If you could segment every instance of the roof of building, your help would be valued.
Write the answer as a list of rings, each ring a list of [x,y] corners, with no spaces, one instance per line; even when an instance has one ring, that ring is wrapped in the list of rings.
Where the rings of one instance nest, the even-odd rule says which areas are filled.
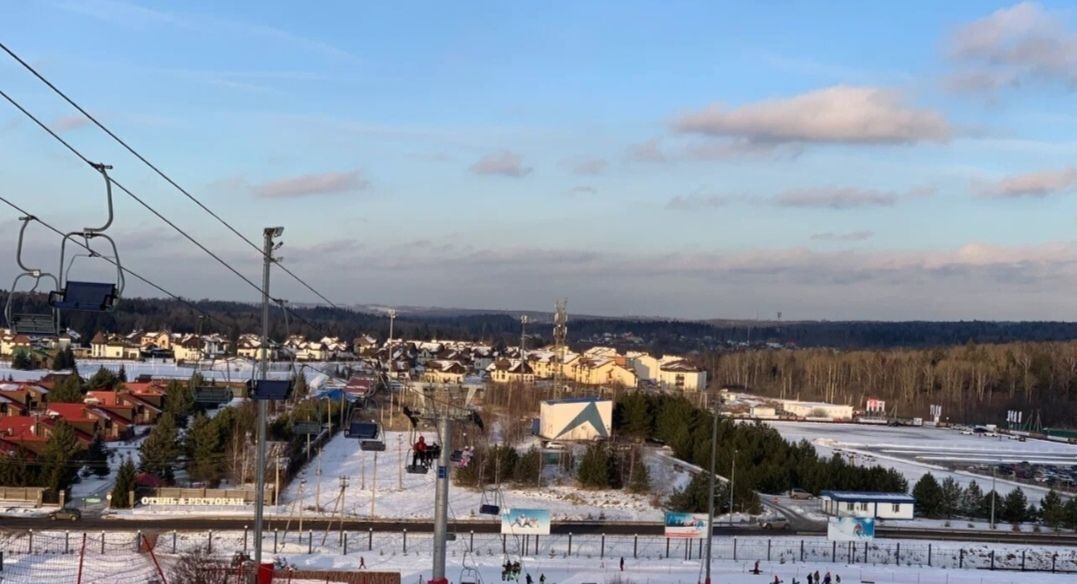
[[[702,369],[687,361],[683,360],[679,360],[663,364],[660,367],[661,370],[671,372],[700,372]]]
[[[554,400],[544,400],[542,403],[550,405],[577,403],[602,402],[609,402],[613,400],[591,397],[572,397],[570,398],[565,398]]]
[[[835,501],[846,502],[867,502],[890,503],[915,503],[915,498],[910,495],[903,493],[869,492],[848,491],[821,491],[820,497],[828,498]]]

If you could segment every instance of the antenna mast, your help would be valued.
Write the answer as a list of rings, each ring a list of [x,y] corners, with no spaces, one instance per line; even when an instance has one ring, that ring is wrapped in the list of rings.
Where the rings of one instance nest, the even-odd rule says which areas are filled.
[[[555,395],[559,395],[562,390],[563,380],[563,370],[567,346],[567,298],[555,302],[555,309],[553,329],[554,347],[554,351],[557,361],[554,373],[554,379]]]

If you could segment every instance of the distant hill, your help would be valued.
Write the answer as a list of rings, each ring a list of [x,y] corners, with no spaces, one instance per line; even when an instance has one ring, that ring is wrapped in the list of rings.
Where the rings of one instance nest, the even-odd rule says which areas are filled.
[[[683,352],[770,342],[808,347],[867,348],[948,346],[968,343],[998,343],[1020,341],[1056,341],[1077,339],[1077,323],[1066,322],[918,321],[893,322],[875,321],[808,321],[794,322],[731,320],[691,321],[654,318],[624,318],[578,315],[569,313],[569,341],[575,345],[604,344],[662,352]],[[242,333],[260,331],[261,307],[248,303],[207,300],[190,301],[197,309],[171,299],[125,298],[113,314],[69,313],[64,323],[88,337],[98,330],[117,331],[167,329],[176,332],[218,332],[234,337]],[[394,334],[414,338],[454,338],[484,340],[491,343],[517,344],[520,332],[519,316],[526,313],[532,322],[526,328],[536,346],[552,336],[552,316],[551,312],[458,309],[430,307],[399,307]],[[366,305],[341,309],[310,305],[292,305],[295,314],[286,321],[279,307],[271,311],[271,334],[278,339],[289,333],[317,337],[329,335],[350,339],[364,333],[386,338],[389,325],[384,306]],[[45,310],[45,298],[42,294],[29,302],[32,309]],[[6,301],[6,293],[0,292],[0,302]],[[200,311],[210,316],[200,319]]]

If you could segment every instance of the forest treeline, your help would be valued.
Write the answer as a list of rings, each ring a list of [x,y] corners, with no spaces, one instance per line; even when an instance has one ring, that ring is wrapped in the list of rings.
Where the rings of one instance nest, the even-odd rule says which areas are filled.
[[[700,357],[714,384],[740,386],[751,392],[772,397],[808,400],[820,400],[863,408],[868,397],[886,400],[888,408],[896,407],[898,415],[928,418],[930,404],[943,405],[943,416],[953,422],[1004,424],[1007,410],[1022,410],[1025,422],[1039,413],[1043,425],[1070,426],[1077,417],[1077,342],[1066,342],[986,344],[967,343],[959,346],[911,349],[837,351],[825,349],[806,349],[723,353],[711,352]]]
[[[813,322],[695,321],[630,317],[620,318],[579,317],[569,314],[569,342],[579,347],[600,340],[617,345],[616,336],[627,334],[640,338],[644,344],[619,347],[647,350],[658,353],[689,353],[751,341],[755,346],[765,342],[794,343],[800,347],[867,348],[957,346],[970,341],[982,344],[990,343],[1063,341],[1077,339],[1077,322],[993,322],[989,321],[927,322],[921,321],[891,322],[821,321]],[[253,303],[185,299],[184,303],[173,299],[127,297],[113,313],[72,313],[65,315],[65,324],[88,338],[99,330],[118,332],[167,329],[176,332],[218,332],[231,338],[260,329],[260,307]],[[516,344],[521,328],[515,313],[473,313],[454,315],[444,312],[435,314],[402,312],[395,322],[394,334],[417,339],[450,338]],[[345,308],[291,305],[292,316],[286,323],[280,308],[273,308],[270,333],[275,339],[290,333],[316,338],[328,335],[351,339],[363,333],[385,338],[388,332],[388,320],[384,315]],[[45,294],[18,294],[15,311],[46,311]],[[536,336],[535,345],[552,338],[552,323],[532,320],[527,333]],[[7,292],[0,292],[0,303],[6,301]],[[605,333],[613,334],[613,340],[602,339]]]

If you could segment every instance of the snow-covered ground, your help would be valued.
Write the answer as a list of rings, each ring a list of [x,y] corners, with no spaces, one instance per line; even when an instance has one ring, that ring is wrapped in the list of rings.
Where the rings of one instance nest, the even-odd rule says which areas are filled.
[[[789,441],[808,440],[822,456],[828,456],[837,451],[851,456],[854,463],[864,465],[878,464],[899,470],[912,484],[929,471],[939,480],[950,476],[964,486],[974,480],[985,490],[989,490],[993,477],[960,470],[950,470],[947,464],[956,462],[999,463],[1028,461],[1062,465],[1077,465],[1077,445],[1037,440],[1020,441],[962,434],[952,429],[928,427],[896,427],[859,424],[841,424],[770,421],[772,425]],[[1048,492],[1047,488],[996,478],[997,489],[1003,493],[1016,486],[1021,487],[1031,502],[1036,503]]]
[[[733,584],[766,584],[776,575],[788,584],[795,578],[804,583],[808,571],[841,575],[844,582],[947,584],[1011,584],[1035,581],[1039,584],[1073,583],[1077,566],[1077,549],[1058,547],[1035,548],[951,542],[934,543],[929,567],[927,542],[885,540],[869,544],[866,558],[861,544],[852,557],[847,544],[833,544],[822,538],[781,538],[719,538],[714,541],[712,569],[717,582]],[[461,535],[449,544],[446,575],[453,583],[465,580],[464,566],[478,570],[482,582],[501,582],[500,565],[507,559],[520,562],[524,575],[530,574],[536,582],[544,574],[548,583],[694,583],[702,580],[701,543],[697,540],[671,541],[667,550],[665,538],[580,536],[569,542],[568,536],[542,536],[537,544],[508,537],[503,554],[500,535]],[[298,568],[356,570],[361,558],[368,570],[400,572],[402,582],[425,582],[431,576],[432,548],[430,535],[409,535],[406,549],[402,534],[377,533],[369,541],[366,533],[348,533],[349,546],[346,555],[336,533],[313,533],[313,541],[293,532],[275,542],[268,536],[264,543],[264,560],[279,558]],[[74,582],[82,534],[35,533],[32,554],[25,534],[0,536],[0,549],[5,550],[3,583]],[[148,554],[134,554],[134,533],[107,533],[103,544],[100,534],[87,535],[83,582],[148,583],[156,571]],[[173,552],[173,534],[164,532],[157,540],[156,557],[167,570],[183,553],[208,544],[207,533],[178,533]],[[223,560],[243,549],[250,550],[251,541],[240,532],[214,533],[212,552]],[[760,575],[748,573],[758,560]],[[1047,574],[1052,566],[1067,573]],[[1022,564],[1037,573],[1020,572]],[[623,574],[620,570],[621,557],[626,562]],[[993,555],[996,570],[989,572]]]
[[[371,499],[376,498],[373,513],[374,517],[432,518],[436,474],[434,470],[424,474],[408,474],[403,466],[410,463],[407,432],[387,432],[384,437],[387,450],[377,454],[376,473],[374,453],[360,451],[356,440],[339,435],[332,439],[321,452],[284,491],[279,512],[287,512],[288,508],[321,509],[328,514],[339,508],[340,476],[347,476],[350,482],[344,492],[343,511],[348,516],[371,516]],[[527,486],[511,487],[503,484],[501,507],[549,508],[554,520],[589,519],[660,521],[663,513],[652,506],[647,496],[629,494],[618,491],[585,491],[570,485],[545,485],[540,488]],[[483,498],[481,491],[453,486],[450,490],[450,514],[457,518],[480,518],[478,511]],[[319,502],[317,485],[320,467],[322,484]]]

